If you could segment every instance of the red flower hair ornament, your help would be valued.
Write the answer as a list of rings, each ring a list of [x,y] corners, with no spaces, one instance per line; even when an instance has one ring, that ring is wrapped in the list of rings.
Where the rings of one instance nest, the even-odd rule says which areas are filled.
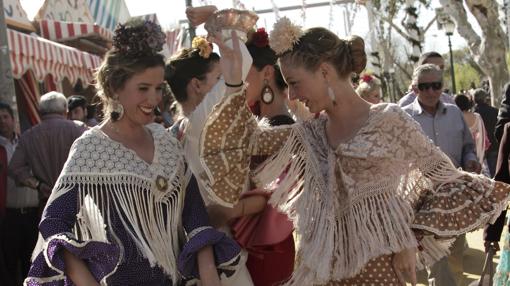
[[[364,82],[369,83],[374,79],[371,75],[367,74],[366,74],[362,76],[361,77],[360,79]]]
[[[258,28],[257,31],[252,34],[251,42],[257,47],[261,48],[265,47],[269,45],[269,36],[267,32],[266,32],[264,28]]]

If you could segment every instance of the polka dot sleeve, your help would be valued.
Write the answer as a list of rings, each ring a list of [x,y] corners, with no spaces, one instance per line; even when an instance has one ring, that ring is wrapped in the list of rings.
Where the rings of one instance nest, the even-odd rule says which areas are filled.
[[[287,126],[277,127],[260,126],[246,105],[245,93],[243,91],[238,93],[226,96],[214,108],[208,119],[201,136],[200,149],[201,162],[204,168],[204,172],[200,177],[206,184],[206,190],[212,199],[225,206],[233,206],[238,200],[240,195],[248,185],[250,160],[252,155],[270,155],[278,151],[290,134],[291,127]]]

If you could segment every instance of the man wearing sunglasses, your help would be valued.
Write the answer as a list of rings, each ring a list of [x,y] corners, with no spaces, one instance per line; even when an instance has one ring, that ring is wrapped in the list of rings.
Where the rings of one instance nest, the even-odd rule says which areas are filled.
[[[432,64],[436,65],[439,69],[444,70],[445,62],[443,58],[439,53],[435,52],[428,52],[421,55],[418,61],[418,66],[425,64]],[[411,90],[411,91],[399,100],[397,104],[401,107],[404,107],[410,104],[415,100],[417,96],[415,92]],[[445,93],[442,93],[440,99],[442,101],[446,103],[455,104],[453,97]]]
[[[440,98],[442,93],[443,81],[443,71],[433,64],[425,64],[416,68],[413,74],[412,88],[417,97],[412,103],[402,108],[420,124],[424,132],[444,153],[448,155],[456,167],[461,167],[465,170],[471,172],[480,173],[481,167],[477,160],[474,142],[470,131],[464,120],[463,114],[457,106],[448,103],[444,103]],[[447,286],[464,285],[461,280],[463,271],[463,254],[466,244],[465,235],[459,237],[454,243],[451,249],[451,255],[442,259],[429,269],[429,280],[433,280],[436,286]]]

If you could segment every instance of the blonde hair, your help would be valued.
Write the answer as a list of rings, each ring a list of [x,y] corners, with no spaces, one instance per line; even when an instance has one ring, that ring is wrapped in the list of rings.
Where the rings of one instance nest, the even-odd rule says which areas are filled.
[[[360,96],[364,98],[368,96],[375,91],[381,89],[381,84],[380,80],[373,76],[370,76],[370,80],[364,80],[363,77],[361,78],[358,86],[356,89],[356,91]]]
[[[292,49],[282,54],[279,60],[285,64],[289,64],[297,66],[302,66],[307,69],[313,71],[317,70],[320,64],[324,62],[329,62],[335,67],[339,77],[344,78],[350,77],[352,73],[360,73],[366,67],[367,59],[364,47],[364,42],[362,38],[357,36],[352,36],[347,39],[341,39],[332,32],[327,29],[320,27],[307,29],[295,44]]]

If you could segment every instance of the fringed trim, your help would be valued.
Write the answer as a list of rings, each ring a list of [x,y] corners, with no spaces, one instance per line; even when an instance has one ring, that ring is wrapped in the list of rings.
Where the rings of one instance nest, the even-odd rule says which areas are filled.
[[[184,202],[184,191],[186,176],[183,174],[175,176],[169,184],[166,192],[159,191],[155,186],[153,180],[133,174],[69,174],[61,177],[49,203],[70,190],[77,190],[79,210],[74,231],[78,240],[85,241],[93,240],[107,242],[107,230],[115,237],[113,230],[110,226],[110,214],[117,213],[125,228],[137,246],[140,254],[147,259],[152,267],[159,266],[165,274],[172,278],[173,283],[177,285],[179,278],[176,262],[180,249],[178,233],[181,225],[181,213]],[[124,246],[119,245],[122,251]]]
[[[307,151],[299,137],[297,135],[297,131],[293,128],[287,140],[280,150],[261,164],[253,173],[252,179],[259,188],[265,190],[273,190],[270,202],[278,208],[284,195],[293,198],[301,191],[303,183],[305,169],[307,161]],[[283,179],[278,180],[284,171],[286,174]],[[287,195],[287,191],[292,193]]]
[[[394,253],[406,248],[417,247],[418,244],[412,231],[409,227],[412,217],[412,210],[408,204],[394,195],[381,192],[372,192],[370,196],[361,196],[347,203],[347,209],[341,209],[338,197],[339,188],[335,185],[327,185],[323,176],[314,153],[307,152],[308,147],[297,129],[293,129],[289,139],[279,152],[257,169],[255,178],[260,187],[274,190],[270,202],[288,215],[293,222],[298,233],[301,237],[296,267],[293,276],[285,285],[316,285],[325,284],[332,280],[340,280],[352,277],[358,274],[369,260],[381,255]],[[275,184],[278,177],[283,171],[287,172],[285,178]],[[388,189],[395,190],[397,186]]]
[[[417,263],[417,268],[421,270],[428,266],[432,265],[439,260],[445,256],[450,255],[450,247],[454,242],[456,238],[439,240],[431,236],[424,236],[419,242],[419,249]]]

